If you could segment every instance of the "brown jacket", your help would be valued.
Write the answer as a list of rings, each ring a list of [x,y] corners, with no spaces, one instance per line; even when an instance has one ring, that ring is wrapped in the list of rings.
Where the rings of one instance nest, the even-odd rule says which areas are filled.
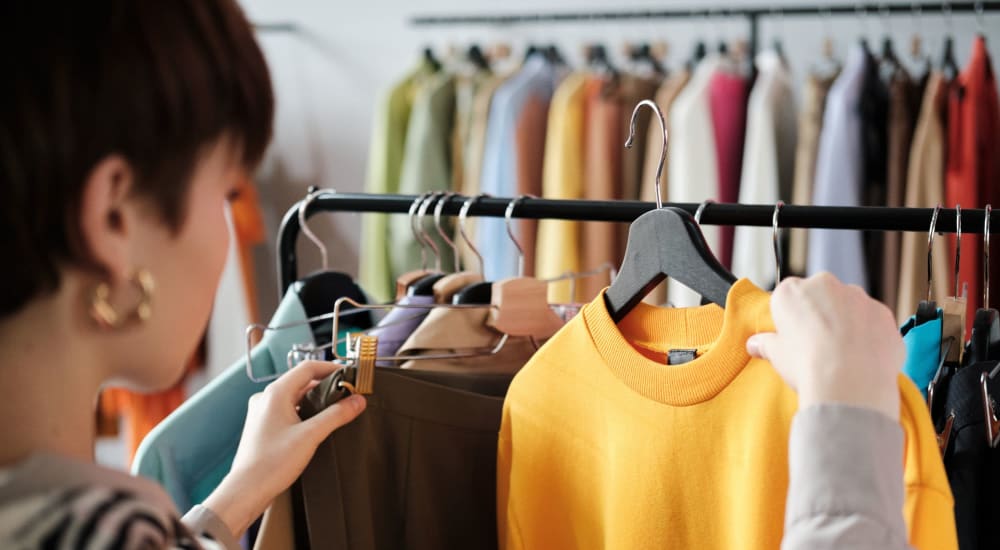
[[[944,180],[946,141],[944,119],[946,96],[946,84],[941,73],[933,72],[928,79],[914,133],[908,161],[907,180],[904,201],[906,207],[933,207],[944,202]],[[927,257],[927,234],[920,232],[906,232],[901,237],[900,268],[896,306],[897,319],[901,321],[914,314],[920,301],[926,298],[928,290]],[[933,299],[940,300],[949,295],[950,264],[946,239],[939,236],[934,241],[932,263]],[[946,209],[940,215],[946,215],[952,210]]]

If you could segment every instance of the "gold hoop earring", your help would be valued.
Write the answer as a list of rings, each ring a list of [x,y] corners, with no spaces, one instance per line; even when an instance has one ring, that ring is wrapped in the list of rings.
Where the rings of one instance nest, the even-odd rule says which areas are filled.
[[[124,316],[119,314],[109,302],[111,291],[109,283],[100,283],[94,290],[91,301],[91,316],[101,327],[111,329],[118,328],[134,318],[140,322],[147,322],[152,316],[152,294],[155,288],[154,280],[150,272],[144,269],[138,269],[129,280],[140,292],[139,302],[132,312]]]

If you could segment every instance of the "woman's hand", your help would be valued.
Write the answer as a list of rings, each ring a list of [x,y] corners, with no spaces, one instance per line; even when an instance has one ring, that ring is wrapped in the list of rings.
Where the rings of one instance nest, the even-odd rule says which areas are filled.
[[[263,392],[252,396],[249,402],[247,419],[231,471],[204,503],[227,525],[236,537],[241,536],[251,523],[262,514],[273,499],[289,487],[298,478],[313,456],[318,446],[330,433],[356,418],[365,409],[365,399],[359,395],[354,395],[328,407],[312,418],[301,420],[297,411],[297,405],[308,391],[340,367],[332,362],[305,361],[269,385]]]
[[[827,272],[806,279],[788,278],[781,282],[772,294],[770,306],[776,332],[756,334],[747,341],[747,349],[752,356],[768,360],[788,384],[798,392],[800,410],[817,403],[842,403],[876,410],[895,420],[899,418],[899,394],[897,378],[906,355],[906,350],[892,314],[886,306],[869,297],[860,287],[844,284]]]

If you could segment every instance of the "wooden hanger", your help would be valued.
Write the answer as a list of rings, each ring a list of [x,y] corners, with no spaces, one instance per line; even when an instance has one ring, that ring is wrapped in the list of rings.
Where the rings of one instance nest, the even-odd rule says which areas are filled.
[[[664,138],[655,179],[657,209],[643,214],[630,226],[625,257],[620,272],[605,294],[605,301],[612,318],[617,323],[630,311],[658,284],[668,276],[697,292],[710,301],[724,307],[729,289],[737,279],[721,265],[711,252],[694,218],[684,210],[673,208],[663,208],[660,190],[660,181],[665,160],[668,134],[662,112],[654,102],[644,99],[635,107],[631,119],[630,133],[625,146],[631,149],[636,126],[636,115],[643,105],[653,109],[659,121]]]
[[[536,339],[545,339],[550,337],[562,327],[564,322],[550,307],[547,299],[548,285],[546,281],[524,276],[524,250],[514,234],[512,226],[512,218],[515,206],[529,196],[523,195],[514,199],[508,204],[505,214],[506,229],[519,254],[519,277],[509,278],[493,283],[492,287],[490,324],[499,331],[512,336],[526,336]]]

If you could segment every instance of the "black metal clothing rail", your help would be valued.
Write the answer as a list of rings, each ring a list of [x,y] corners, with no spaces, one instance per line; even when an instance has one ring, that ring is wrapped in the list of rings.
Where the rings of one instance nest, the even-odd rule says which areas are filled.
[[[831,5],[791,5],[720,8],[669,9],[661,10],[603,10],[582,12],[499,13],[484,15],[419,15],[411,18],[410,23],[415,26],[466,25],[503,25],[576,22],[618,21],[659,19],[695,19],[746,18],[749,28],[748,44],[752,60],[759,48],[759,22],[762,17],[807,16],[820,16],[853,14],[858,15],[923,14],[981,13],[1000,11],[1000,1],[984,2],[916,2],[899,4],[863,2]]]
[[[934,208],[920,208],[810,206],[785,205],[779,210],[778,225],[782,228],[802,228],[928,232]],[[618,222],[630,222],[655,207],[655,203],[635,201],[601,201],[524,198],[514,209],[512,218]],[[303,215],[307,218],[319,212],[359,212],[407,214],[418,196],[404,195],[348,193],[323,193],[312,200]],[[700,223],[713,225],[772,227],[775,205],[755,205],[710,203],[703,210]],[[283,219],[278,236],[278,278],[282,295],[298,277],[298,263],[296,245],[301,229],[298,216],[301,202],[292,206]],[[512,199],[483,197],[477,200],[467,214],[473,217],[503,217]],[[961,212],[962,234],[983,234],[986,210],[964,208]],[[938,233],[956,233],[957,216],[954,209],[941,209],[935,228]],[[467,197],[456,195],[444,199],[443,214],[457,217]],[[678,207],[694,215],[700,205],[696,203],[665,203],[664,206]],[[1000,223],[992,220],[998,214],[991,214],[990,234],[1000,231]]]
[[[830,5],[793,5],[725,7],[653,10],[602,10],[583,12],[561,12],[519,13],[480,15],[421,15],[410,18],[411,25],[421,26],[442,25],[502,25],[534,23],[604,21],[655,19],[693,19],[743,17],[750,18],[792,16],[823,16],[837,14],[864,14],[871,15],[894,14],[974,13],[1000,10],[1000,2],[923,2],[905,3],[861,2]]]

